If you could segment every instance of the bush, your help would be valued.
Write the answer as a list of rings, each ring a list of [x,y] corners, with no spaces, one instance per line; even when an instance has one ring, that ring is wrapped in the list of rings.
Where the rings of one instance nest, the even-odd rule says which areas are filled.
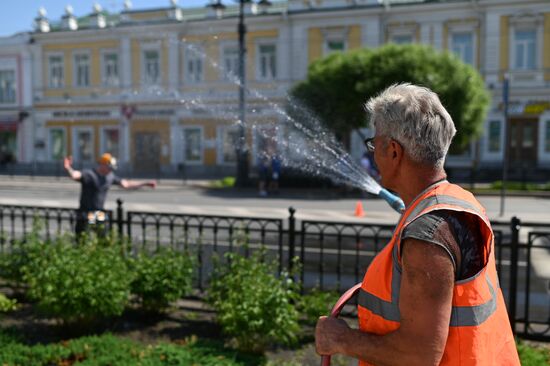
[[[152,255],[140,254],[131,263],[131,269],[133,270],[135,278],[131,285],[132,293],[139,297],[144,308],[148,310],[161,310],[167,308],[169,303],[189,294],[192,289],[192,285],[194,261],[192,257],[187,253],[183,253],[177,252],[171,249],[163,249]]]
[[[0,277],[11,282],[14,285],[19,285],[24,282],[23,275],[23,269],[36,259],[40,257],[47,243],[40,239],[39,232],[42,224],[37,218],[33,223],[33,228],[30,234],[23,240],[18,240],[13,243],[11,250],[0,254]]]
[[[16,300],[7,298],[4,294],[0,293],[0,312],[7,312],[12,311],[17,309],[17,302]]]
[[[208,295],[208,300],[217,312],[218,320],[225,334],[233,338],[238,348],[245,351],[262,352],[271,342],[279,342],[285,344],[291,344],[295,342],[299,331],[298,320],[298,314],[292,303],[297,297],[296,285],[288,275],[283,274],[279,278],[275,276],[277,266],[274,262],[266,263],[262,260],[264,253],[260,251],[248,258],[232,253],[226,255],[229,264],[223,266],[217,263],[212,280]]]
[[[300,313],[308,324],[316,324],[319,317],[324,315],[328,316],[333,306],[339,298],[338,292],[323,291],[316,289],[308,294],[300,297],[297,302],[297,308]]]
[[[24,278],[29,286],[28,296],[38,302],[38,307],[48,316],[59,317],[65,321],[86,320],[92,320],[101,316],[107,316],[120,315],[128,302],[132,277],[123,258],[120,254],[120,249],[116,246],[101,246],[96,244],[73,246],[67,239],[60,239],[54,243],[42,246],[42,253],[23,268]]]

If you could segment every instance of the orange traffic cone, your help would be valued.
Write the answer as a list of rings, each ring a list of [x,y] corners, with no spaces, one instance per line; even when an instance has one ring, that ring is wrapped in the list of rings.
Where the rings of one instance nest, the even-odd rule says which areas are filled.
[[[357,201],[356,205],[355,210],[354,216],[359,217],[363,217],[365,214],[363,208],[362,202],[361,201]]]

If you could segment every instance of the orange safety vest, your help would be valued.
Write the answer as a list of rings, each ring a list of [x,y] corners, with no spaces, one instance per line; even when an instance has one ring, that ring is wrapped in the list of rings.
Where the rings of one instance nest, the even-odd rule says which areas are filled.
[[[473,277],[455,282],[453,291],[452,308],[448,337],[440,365],[478,365],[489,366],[520,365],[518,356],[502,293],[498,283],[494,254],[494,236],[484,209],[472,194],[453,184],[443,181],[430,186],[407,207],[394,231],[391,241],[374,259],[368,268],[363,280],[359,294],[358,305],[359,326],[362,331],[380,335],[387,334],[399,328],[400,324],[399,300],[401,279],[400,238],[405,227],[421,215],[437,210],[450,210],[470,213],[478,217],[484,242],[486,266]],[[360,366],[366,366],[371,364],[360,360]]]

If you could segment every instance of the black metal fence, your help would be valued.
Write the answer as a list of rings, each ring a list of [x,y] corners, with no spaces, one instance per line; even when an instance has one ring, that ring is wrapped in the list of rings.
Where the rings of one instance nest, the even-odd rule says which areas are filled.
[[[213,259],[229,252],[239,252],[246,255],[263,247],[267,256],[278,262],[279,271],[292,269],[295,256],[300,260],[299,276],[304,288],[316,288],[341,292],[359,282],[372,259],[391,238],[394,226],[367,222],[351,223],[304,220],[297,222],[295,209],[290,208],[288,219],[261,217],[246,217],[124,211],[123,204],[119,199],[116,212],[108,212],[108,227],[129,238],[132,252],[151,251],[161,247],[192,251],[198,259],[196,287],[204,289],[213,266]],[[495,238],[495,253],[501,286],[507,303],[512,326],[518,336],[531,339],[550,341],[550,224],[523,222],[515,217],[510,221],[492,221]],[[21,206],[0,206],[0,252],[8,251],[15,240],[23,238],[35,228],[41,237],[49,239],[71,231],[75,223],[75,210],[66,208]]]

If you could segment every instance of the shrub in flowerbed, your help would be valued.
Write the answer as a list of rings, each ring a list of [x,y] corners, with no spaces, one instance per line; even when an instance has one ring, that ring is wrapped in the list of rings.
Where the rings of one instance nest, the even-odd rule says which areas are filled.
[[[138,296],[144,309],[151,311],[160,311],[167,308],[170,303],[187,295],[192,291],[192,282],[195,262],[192,256],[188,253],[184,253],[178,252],[172,249],[161,249],[152,255],[141,253],[135,258],[130,261],[130,268],[135,276],[131,286],[132,293]]]
[[[17,309],[17,301],[13,299],[10,299],[0,292],[0,313],[12,311]]]
[[[0,276],[1,278],[10,282],[12,286],[17,287],[24,283],[23,274],[24,276],[23,269],[40,256],[47,243],[39,237],[38,233],[40,229],[40,223],[38,220],[33,223],[33,229],[29,235],[23,240],[16,240],[12,245],[9,251],[4,252],[0,254]]]
[[[93,241],[89,244],[75,246],[68,238],[62,238],[51,244],[42,246],[40,256],[34,257],[23,269],[23,277],[29,286],[28,293],[29,297],[37,302],[38,306],[46,315],[60,318],[65,321],[92,320],[99,317],[120,315],[128,302],[130,293],[130,287],[133,277],[127,267],[126,261],[121,254],[121,249],[117,245],[107,246],[99,245]]]
[[[315,289],[307,294],[300,296],[296,304],[298,310],[306,323],[315,325],[319,317],[329,315],[332,306],[336,303],[339,297],[338,293],[331,291],[324,291],[317,289]]]
[[[213,274],[208,294],[208,300],[217,312],[217,318],[225,334],[231,337],[239,349],[256,352],[261,352],[273,343],[293,344],[296,340],[299,331],[298,314],[292,302],[297,298],[297,287],[289,275],[283,274],[279,277],[275,275],[277,268],[276,263],[263,261],[264,253],[258,251],[248,258],[232,253],[226,255],[227,264],[223,265],[218,263]]]

